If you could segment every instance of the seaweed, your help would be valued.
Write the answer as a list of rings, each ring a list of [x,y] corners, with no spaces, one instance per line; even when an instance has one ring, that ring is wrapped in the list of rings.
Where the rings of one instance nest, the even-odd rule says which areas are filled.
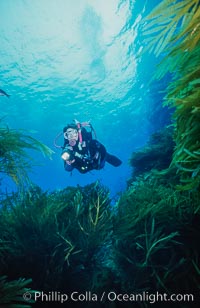
[[[148,47],[155,50],[157,55],[165,52],[165,57],[159,67],[156,77],[160,78],[169,70],[173,79],[166,90],[165,105],[174,108],[173,119],[173,140],[167,131],[154,134],[147,147],[132,155],[130,162],[136,169],[138,175],[112,207],[108,190],[97,182],[84,187],[69,187],[49,193],[34,185],[22,195],[18,193],[2,198],[0,213],[0,274],[20,283],[32,278],[31,288],[46,291],[58,290],[68,292],[89,290],[99,292],[113,290],[120,294],[142,292],[161,292],[199,295],[200,277],[199,259],[200,215],[200,196],[198,191],[200,175],[199,168],[199,68],[199,1],[162,1],[158,8],[145,20],[151,35]],[[3,173],[12,176],[18,184],[26,177],[29,166],[29,157],[25,150],[41,147],[21,132],[3,128],[1,132],[1,160],[6,159],[6,153],[11,166],[4,169],[2,162],[0,166]],[[174,168],[177,170],[182,185],[177,187],[184,191],[179,191],[172,186],[161,185],[153,170],[163,173]],[[14,159],[12,152],[17,154],[17,168],[12,166]],[[134,303],[138,307],[146,307],[148,303]],[[177,303],[176,307],[187,307],[188,303]],[[95,307],[99,304],[95,302],[88,305]],[[12,147],[14,136],[16,136],[16,144]],[[104,306],[116,304],[106,302]],[[21,163],[24,168],[20,174]],[[3,285],[6,279],[2,278]],[[128,304],[131,308],[133,303]],[[8,137],[5,141],[4,135]]]
[[[0,276],[0,306],[10,308],[30,308],[32,303],[34,303],[34,300],[30,298],[33,297],[34,291],[29,288],[27,288],[27,285],[31,283],[31,279],[25,279],[21,278],[17,280],[11,281],[7,281],[7,277],[5,276]],[[27,294],[27,300],[25,297]],[[28,304],[26,303],[30,303],[30,305]]]
[[[11,129],[6,126],[2,126],[0,129],[0,173],[7,175],[19,186],[25,186],[26,184],[30,184],[28,173],[34,165],[33,160],[30,154],[28,154],[28,150],[36,150],[42,152],[46,157],[51,157],[53,151],[45,145],[39,141],[32,137],[26,134],[23,130],[19,130]]]
[[[161,185],[149,180],[145,182],[141,181],[131,187],[121,196],[116,207],[117,214],[114,219],[113,236],[113,257],[118,273],[119,278],[122,283],[121,287],[124,292],[140,292],[144,291],[153,292],[157,290],[168,294],[182,292],[198,294],[199,278],[199,270],[198,266],[200,250],[199,252],[198,238],[200,234],[199,223],[199,193],[195,196],[188,193],[183,193]]]
[[[46,292],[57,290],[66,293],[91,291],[98,295],[111,290],[120,294],[148,292],[187,293],[199,294],[199,245],[200,197],[198,192],[180,192],[171,187],[160,186],[154,179],[150,178],[145,181],[141,179],[134,182],[112,207],[108,190],[97,182],[83,187],[70,187],[52,192],[44,192],[37,186],[30,188],[22,199],[18,192],[4,199],[0,211],[0,275],[5,275],[11,280],[17,280],[19,276],[28,279],[32,279],[31,288]],[[89,307],[101,307],[100,303],[90,303]],[[145,307],[145,303],[136,303],[136,307]],[[83,306],[88,306],[84,301]]]
[[[129,184],[138,178],[137,177],[142,175],[146,177],[153,176],[153,171],[157,170],[158,171],[162,171],[170,166],[172,160],[172,156],[175,144],[172,137],[173,133],[173,129],[171,127],[167,127],[151,135],[147,145],[137,151],[133,152],[130,159],[129,158],[129,163],[133,169],[131,179],[129,179]]]
[[[200,82],[200,60],[199,56],[200,44],[200,33],[199,29],[200,21],[200,13],[199,0],[191,0],[180,1],[164,0],[153,10],[151,14],[144,19],[144,24],[143,31],[144,35],[149,37],[144,39],[146,45],[145,49],[158,55],[164,54],[165,55],[156,72],[154,78],[160,79],[169,72],[172,74],[172,79],[167,88],[163,105],[174,109],[173,118],[175,131],[174,138],[176,145],[173,155],[171,166],[175,167],[180,177],[180,185],[176,185],[178,189],[187,190],[199,189],[200,185],[200,143],[199,139],[200,125],[199,86]]]
[[[15,279],[20,276],[26,277],[32,279],[32,287],[37,289],[46,290],[58,289],[63,290],[68,286],[68,290],[79,290],[83,288],[87,290],[92,290],[97,281],[96,277],[101,271],[106,248],[109,243],[112,224],[112,213],[108,191],[98,183],[94,183],[83,188],[69,187],[61,191],[56,191],[52,193],[43,192],[39,187],[34,187],[25,194],[23,198],[19,198],[19,194],[14,195],[8,199],[4,200],[0,213],[0,240],[2,243],[2,248],[0,252],[1,263],[0,268],[0,273],[5,274],[11,279]],[[78,274],[83,279],[77,279]]]

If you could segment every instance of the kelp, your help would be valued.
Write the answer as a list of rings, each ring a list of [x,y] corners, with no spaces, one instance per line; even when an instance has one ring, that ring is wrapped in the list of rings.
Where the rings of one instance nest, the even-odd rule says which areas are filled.
[[[193,292],[198,293],[199,283],[200,278],[198,265],[200,252],[198,242],[200,231],[198,223],[200,218],[199,205],[200,198],[199,193],[195,196],[187,192],[182,192],[160,185],[153,181],[137,181],[121,196],[116,207],[117,214],[114,218],[113,235],[113,257],[119,278],[122,283],[121,292],[131,292],[133,289],[135,293],[145,291],[154,293],[155,291],[171,293],[189,293]]]
[[[0,172],[8,176],[18,185],[22,186],[29,183],[28,171],[30,171],[34,163],[32,158],[28,151],[33,150],[40,151],[44,156],[51,157],[53,151],[45,145],[39,141],[32,137],[28,135],[22,130],[11,129],[6,126],[2,126],[0,129]]]
[[[167,52],[175,47],[177,42],[182,51],[187,50],[193,49],[199,42],[200,35],[199,28],[200,15],[199,6],[199,0],[185,0],[181,1],[167,0],[163,0],[144,20],[144,36],[148,36],[144,40],[145,45],[147,45],[147,50],[154,51],[157,56],[166,51],[167,47]]]
[[[149,177],[154,178],[158,180],[163,184],[165,183],[166,186],[173,185],[178,182],[178,178],[175,170],[170,169],[170,171],[166,172],[170,166],[175,145],[173,138],[173,128],[169,126],[154,133],[150,137],[146,145],[138,150],[133,152],[129,160],[129,163],[132,168],[132,175],[128,182],[130,185],[140,177],[148,179]]]
[[[27,285],[31,283],[31,279],[27,279],[19,278],[18,280],[8,281],[6,276],[0,276],[0,305],[1,307],[14,308],[31,308],[31,304],[34,303],[34,291],[29,288],[27,288]],[[23,296],[27,295],[27,301],[25,297]]]
[[[175,131],[174,138],[176,145],[173,156],[171,167],[176,167],[181,181],[177,188],[184,190],[196,189],[200,187],[200,141],[199,137],[200,127],[200,104],[199,100],[200,90],[200,59],[199,55],[200,51],[200,2],[196,0],[188,0],[180,1],[164,0],[159,5],[144,21],[144,35],[148,36],[148,44],[145,49],[154,52],[157,56],[163,54],[165,55],[156,72],[154,78],[161,78],[170,71],[172,76],[172,80],[166,90],[166,95],[163,104],[175,109],[173,116]]]
[[[145,182],[141,179],[132,183],[115,204],[111,204],[108,190],[97,182],[83,187],[70,187],[52,192],[44,192],[37,186],[30,189],[21,197],[16,193],[4,199],[0,209],[0,275],[6,275],[9,280],[18,280],[18,277],[24,277],[31,280],[30,287],[47,293],[53,290],[57,290],[64,293],[92,291],[98,295],[113,290],[120,294],[146,291],[150,292],[189,293],[198,291],[199,279],[199,247],[198,242],[200,234],[199,224],[200,218],[200,197],[198,192],[181,192],[165,186],[149,178]],[[100,303],[91,303],[87,307],[100,307]],[[136,303],[136,307],[146,307],[141,303]],[[87,306],[84,301],[83,306]]]
[[[18,193],[6,199],[5,199],[0,210],[0,243],[2,243],[2,248],[0,251],[0,273],[15,278],[23,276],[32,279],[32,288],[45,291],[59,289],[70,291],[84,289],[91,290],[98,287],[96,277],[101,274],[105,252],[110,241],[110,235],[112,228],[112,215],[108,190],[98,183],[95,183],[82,188],[70,187],[63,190],[50,193],[44,192],[38,187],[33,187],[20,199]]]

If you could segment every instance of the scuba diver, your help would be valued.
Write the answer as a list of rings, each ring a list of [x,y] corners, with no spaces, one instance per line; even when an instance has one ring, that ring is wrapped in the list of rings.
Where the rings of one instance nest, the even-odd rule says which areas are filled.
[[[92,133],[94,133],[96,139],[96,134],[90,122],[85,122],[81,123],[76,120],[75,119],[75,123],[68,124],[63,130],[64,140],[64,144],[61,148],[63,149],[61,157],[64,161],[64,167],[66,171],[71,172],[75,168],[81,173],[86,173],[94,169],[98,170],[103,168],[106,162],[116,167],[120,166],[122,162],[120,159],[113,155],[109,154],[104,146],[100,142],[93,138]],[[57,147],[61,147],[56,145],[56,138],[53,144]],[[90,131],[89,131],[84,127],[90,127]],[[58,137],[61,135],[59,133]]]

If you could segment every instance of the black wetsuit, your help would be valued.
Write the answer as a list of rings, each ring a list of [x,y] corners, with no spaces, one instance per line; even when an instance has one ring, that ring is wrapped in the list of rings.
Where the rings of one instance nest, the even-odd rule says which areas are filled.
[[[78,140],[75,145],[71,146],[66,139],[65,141],[64,148],[63,152],[67,151],[70,155],[69,161],[64,161],[64,166],[66,171],[72,171],[75,167],[80,173],[85,173],[90,171],[94,169],[98,170],[104,167],[106,161],[114,166],[119,166],[122,162],[117,157],[107,153],[106,148],[98,141],[92,138],[91,134],[87,132],[83,127],[82,130],[82,144]]]

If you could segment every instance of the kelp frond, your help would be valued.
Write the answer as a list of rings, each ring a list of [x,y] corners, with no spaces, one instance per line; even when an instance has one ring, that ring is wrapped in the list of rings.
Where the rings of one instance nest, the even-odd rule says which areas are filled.
[[[174,47],[174,44],[178,42],[179,43],[184,40],[183,50],[190,49],[194,48],[197,44],[200,36],[199,29],[200,16],[199,5],[199,0],[183,0],[185,1],[163,0],[147,17],[144,21],[144,35],[149,37],[143,41],[145,42],[149,51],[154,51],[157,56],[170,47]],[[191,47],[191,36],[193,43]]]
[[[93,282],[92,272],[99,273],[99,268],[106,251],[108,251],[107,245],[111,240],[110,236],[112,229],[112,220],[113,216],[107,189],[99,184],[95,183],[82,187],[71,187],[51,193],[44,192],[38,187],[32,187],[21,195],[20,192],[14,194],[5,199],[0,207],[0,272],[4,272],[7,276],[16,275],[13,277],[31,277],[33,282],[32,284],[33,288],[43,290],[48,286],[48,290],[53,288],[59,289],[62,284],[66,286],[72,285],[72,289],[77,289],[79,284],[91,290],[91,286]],[[77,273],[81,275],[81,279],[77,279]]]
[[[24,184],[29,182],[28,173],[27,173],[31,168],[33,164],[33,160],[31,156],[27,151],[32,150],[40,151],[46,156],[50,158],[53,152],[52,150],[42,143],[34,138],[26,134],[21,130],[10,129],[7,127],[0,127],[0,173],[3,173],[11,177],[17,185]]]
[[[200,187],[200,141],[199,137],[200,127],[200,56],[200,4],[199,0],[188,0],[180,1],[164,0],[145,20],[144,34],[149,35],[149,40],[147,48],[150,51],[154,51],[157,56],[164,52],[165,57],[160,64],[154,77],[160,79],[169,71],[172,76],[172,80],[166,90],[166,95],[164,99],[164,104],[175,109],[173,116],[175,129],[174,139],[176,144],[171,166],[176,166],[183,185],[176,186],[180,189],[188,190]]]
[[[124,290],[154,290],[154,289],[167,291],[170,293],[175,291],[181,285],[181,289],[188,290],[191,288],[191,283],[194,285],[199,285],[199,269],[197,266],[199,259],[199,250],[198,240],[199,230],[198,226],[199,220],[199,193],[182,192],[160,185],[150,179],[147,181],[136,182],[120,197],[116,210],[117,215],[114,217],[113,236],[113,245],[116,267],[123,280],[124,285]],[[184,281],[184,277],[188,277],[188,282]],[[194,283],[194,276],[196,280]]]
[[[20,308],[18,307],[25,308],[31,308],[31,304],[35,302],[30,297],[34,298],[34,291],[33,291],[29,288],[27,288],[27,285],[32,281],[31,279],[27,279],[19,278],[18,280],[10,281],[9,282],[6,280],[6,276],[1,276],[0,279],[0,306],[2,307],[15,308]],[[27,294],[27,300],[23,297]],[[30,305],[28,304],[26,303],[30,303]]]

